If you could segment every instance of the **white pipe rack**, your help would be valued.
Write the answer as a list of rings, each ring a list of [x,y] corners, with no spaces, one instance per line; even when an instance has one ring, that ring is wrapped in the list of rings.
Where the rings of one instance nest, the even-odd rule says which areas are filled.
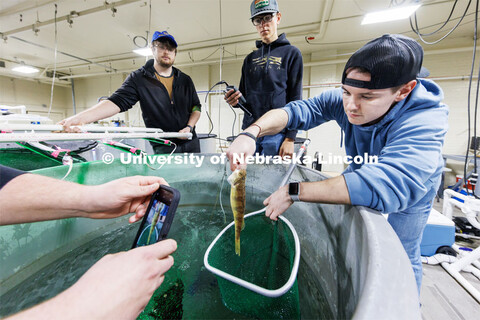
[[[84,125],[82,126],[72,126],[72,128],[79,128],[83,132],[163,132],[163,130],[158,128],[132,127],[99,126],[93,125]],[[16,124],[0,123],[0,130],[5,131],[34,131],[38,132],[47,131],[63,131],[64,129],[62,125],[54,125],[32,124]]]
[[[461,275],[459,271],[466,271],[469,269],[474,275],[479,276],[480,271],[474,267],[478,265],[478,260],[480,257],[480,247],[477,247],[476,249],[451,263],[447,262],[442,262],[441,264],[444,269],[453,277],[480,303],[480,291],[475,288],[468,280]],[[480,224],[477,218],[480,213],[480,200],[462,194],[447,188],[444,192],[443,214],[452,220],[453,211],[453,207],[456,206],[462,210],[473,227],[480,229]],[[464,200],[464,204],[452,198],[455,197]]]
[[[158,128],[130,127],[108,127],[91,125],[77,126],[71,126],[79,129],[82,133],[51,132],[54,131],[63,131],[63,125],[17,124],[0,123],[0,130],[4,132],[0,134],[0,142],[8,142],[62,140],[68,141],[73,140],[94,140],[140,138],[154,138],[158,139],[181,138],[192,139],[192,133],[166,132]]]
[[[24,141],[28,142],[33,141],[53,141],[62,140],[66,141],[77,140],[93,140],[116,139],[152,138],[157,139],[182,138],[192,139],[192,133],[164,132],[125,133],[124,132],[114,133],[41,133],[29,132],[31,133],[4,133],[0,134],[0,142],[20,142]]]

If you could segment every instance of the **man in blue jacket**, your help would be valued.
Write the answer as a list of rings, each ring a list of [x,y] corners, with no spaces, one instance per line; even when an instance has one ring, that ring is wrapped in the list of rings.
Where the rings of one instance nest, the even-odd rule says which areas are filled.
[[[299,49],[291,45],[283,32],[279,37],[277,29],[282,17],[276,0],[254,0],[251,4],[251,20],[262,40],[255,41],[258,49],[249,54],[245,59],[243,64],[239,90],[235,93],[231,90],[225,94],[225,100],[232,106],[237,106],[240,96],[244,95],[247,103],[245,107],[251,112],[252,116],[244,115],[242,129],[245,129],[269,110],[283,107],[289,102],[302,99],[303,60]],[[294,150],[294,141],[298,130],[288,128],[275,135],[263,137],[257,141],[257,152],[266,155],[272,155],[291,156]]]
[[[191,78],[173,66],[177,51],[177,43],[172,35],[166,31],[160,32],[156,31],[153,35],[151,44],[153,59],[147,61],[144,66],[130,74],[119,89],[107,99],[84,111],[60,122],[68,131],[70,126],[85,124],[109,117],[121,112],[125,112],[139,102],[146,127],[151,128],[159,128],[166,132],[194,133],[192,140],[170,139],[178,146],[174,151],[178,153],[191,152],[200,152],[200,145],[194,129],[201,115],[201,105]],[[156,154],[167,153],[171,152],[173,147],[152,143]]]
[[[378,164],[351,164],[340,176],[316,182],[293,183],[278,190],[265,200],[267,207],[266,215],[275,220],[295,201],[350,204],[366,206],[389,214],[388,220],[402,243],[411,261],[419,290],[421,285],[422,269],[420,253],[420,243],[436,191],[439,185],[443,166],[442,149],[447,128],[448,107],[442,104],[443,92],[433,81],[418,78],[423,60],[423,50],[417,42],[410,38],[400,35],[385,35],[368,43],[352,55],[344,69],[341,88],[325,92],[311,99],[292,102],[279,110],[272,110],[248,128],[236,139],[227,152],[233,169],[242,164],[233,163],[233,154],[254,154],[254,140],[259,136],[274,134],[285,128],[306,130],[334,119],[344,131],[347,155],[351,157],[369,155],[378,157]]]

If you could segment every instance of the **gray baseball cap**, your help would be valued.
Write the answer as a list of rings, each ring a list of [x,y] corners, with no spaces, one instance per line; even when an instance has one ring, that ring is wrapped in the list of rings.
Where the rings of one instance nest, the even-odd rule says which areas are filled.
[[[251,19],[258,15],[268,13],[274,13],[279,12],[278,4],[276,0],[253,0],[250,7],[251,15]]]

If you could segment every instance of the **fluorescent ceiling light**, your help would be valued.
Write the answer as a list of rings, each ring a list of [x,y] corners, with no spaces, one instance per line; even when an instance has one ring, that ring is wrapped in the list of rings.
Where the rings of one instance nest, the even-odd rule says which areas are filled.
[[[24,65],[23,65],[12,68],[12,72],[13,71],[21,73],[30,74],[39,72],[40,71],[36,68]]]
[[[145,48],[141,48],[133,50],[134,53],[144,56],[150,56],[152,55],[152,51],[150,47],[143,47]]]
[[[370,13],[366,14],[361,24],[363,25],[366,24],[380,23],[383,22],[400,20],[408,18],[412,14],[422,5],[420,4],[416,5],[397,7],[391,9],[380,11]]]

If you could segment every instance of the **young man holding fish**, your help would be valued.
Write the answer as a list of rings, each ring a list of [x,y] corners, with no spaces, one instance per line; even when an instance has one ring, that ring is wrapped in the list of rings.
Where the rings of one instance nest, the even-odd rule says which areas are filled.
[[[365,153],[378,156],[378,164],[351,164],[340,176],[316,182],[305,182],[282,187],[264,201],[267,216],[274,220],[289,208],[294,201],[348,204],[365,206],[389,214],[388,220],[398,236],[412,264],[419,292],[421,287],[422,269],[420,254],[420,243],[436,191],[439,185],[443,168],[442,149],[447,128],[448,107],[442,104],[443,92],[434,82],[422,78],[423,48],[411,38],[400,35],[385,35],[368,43],[352,55],[344,68],[341,88],[325,92],[316,97],[287,104],[283,109],[270,111],[248,128],[232,144],[227,152],[232,170],[245,164],[232,163],[233,154],[254,154],[256,137],[277,133],[285,128],[307,130],[334,119],[344,131],[347,155],[354,157]],[[289,190],[296,190],[295,194],[289,194]]]

